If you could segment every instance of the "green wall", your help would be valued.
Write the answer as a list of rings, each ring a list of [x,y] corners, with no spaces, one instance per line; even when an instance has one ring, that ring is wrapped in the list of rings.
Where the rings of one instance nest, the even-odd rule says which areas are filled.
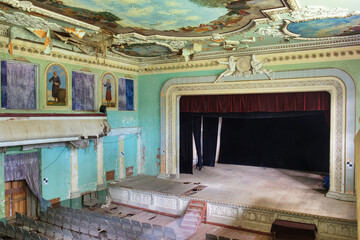
[[[108,108],[107,120],[112,128],[135,127],[139,127],[139,113],[137,105],[138,99],[137,75],[132,75],[126,74],[116,69],[112,70],[102,68],[101,65],[80,65],[68,63],[61,61],[51,61],[45,54],[42,58],[32,57],[25,57],[26,60],[37,65],[38,75],[37,81],[38,85],[37,92],[38,103],[37,110],[10,110],[0,109],[0,113],[92,113],[84,111],[72,111],[71,96],[71,88],[72,84],[71,73],[74,70],[86,69],[96,74],[96,80],[100,84],[102,74],[106,72],[112,72],[117,78],[124,77],[134,79],[134,99],[135,111],[119,111]],[[42,194],[45,199],[50,199],[59,198],[66,205],[70,205],[71,183],[71,166],[70,149],[67,145],[62,147],[44,148],[40,149],[41,155],[41,179],[48,178],[48,182],[46,185],[42,180]],[[52,63],[61,63],[66,69],[68,73],[68,107],[54,108],[48,108],[45,106],[46,100],[46,78],[45,73],[47,66]],[[80,193],[88,191],[95,191],[97,186],[97,153],[94,147],[94,142],[90,140],[91,144],[87,149],[78,149],[78,185]],[[104,169],[104,182],[106,177],[105,172],[115,170],[115,179],[119,179],[119,139],[116,135],[112,137],[104,137],[103,143],[104,143],[103,159]],[[125,137],[124,143],[126,148],[125,166],[134,166],[134,170],[136,170],[137,147],[136,136],[130,135]],[[3,154],[0,154],[0,220],[5,216],[3,204],[5,199],[4,180]],[[0,60],[12,60],[23,56],[15,55],[12,57],[6,52],[0,52]],[[96,92],[98,96],[97,106],[101,106],[101,85],[99,84]]]
[[[222,70],[213,70],[171,73],[144,75],[139,76],[138,82],[139,90],[139,99],[140,125],[142,130],[141,134],[142,138],[142,148],[145,149],[145,162],[144,173],[151,175],[157,175],[160,171],[159,160],[156,155],[159,154],[160,142],[160,90],[165,82],[172,78],[179,77],[188,77],[216,75],[220,74],[224,69]],[[356,103],[360,102],[360,71],[358,71],[360,64],[360,60],[345,60],[343,61],[335,61],[299,64],[281,64],[273,66],[267,66],[266,68],[275,71],[287,71],[313,69],[330,68],[336,68],[347,72],[353,79],[356,84]],[[359,119],[360,111],[360,104],[356,104],[356,119]],[[358,121],[356,121],[356,131],[358,131],[360,126]]]
[[[176,73],[156,74],[139,76],[138,81],[139,93],[139,106],[142,146],[142,151],[145,155],[144,159],[145,161],[143,171],[144,174],[153,176],[159,174],[160,170],[160,159],[157,157],[160,153],[160,91],[164,83],[171,78],[180,77],[203,76],[220,74],[223,70],[210,70],[206,71],[200,71]]]
[[[41,151],[41,175],[42,179],[47,178],[49,183],[45,184],[42,180],[42,188],[43,198],[48,199],[52,199],[60,197],[61,201],[68,199],[70,197],[71,183],[70,158],[70,151],[68,147],[64,146],[63,147],[47,148],[42,148]]]

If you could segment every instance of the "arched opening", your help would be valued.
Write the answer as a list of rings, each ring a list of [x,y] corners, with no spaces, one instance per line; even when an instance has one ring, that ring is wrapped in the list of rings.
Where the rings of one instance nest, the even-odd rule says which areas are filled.
[[[178,78],[172,79],[165,83],[160,93],[161,107],[161,150],[162,158],[160,176],[166,177],[172,175],[178,176],[180,172],[179,163],[179,102],[181,96],[200,95],[236,94],[269,93],[304,92],[324,91],[329,93],[331,97],[330,110],[331,114],[330,129],[330,189],[327,196],[339,199],[348,200],[354,200],[354,172],[352,168],[345,167],[347,159],[354,160],[354,146],[353,141],[355,130],[353,113],[355,108],[355,92],[354,83],[349,75],[340,70],[334,69],[322,69],[321,71],[313,70],[282,72],[277,72],[274,80],[263,80],[265,77],[261,75],[253,75],[251,79],[242,77],[233,77],[225,78],[224,82],[216,84],[213,83],[217,76]]]

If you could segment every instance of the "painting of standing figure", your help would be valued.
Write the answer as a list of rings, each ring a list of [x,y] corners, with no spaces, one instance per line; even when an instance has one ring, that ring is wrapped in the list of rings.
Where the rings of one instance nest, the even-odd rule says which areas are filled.
[[[108,108],[115,108],[116,106],[117,101],[116,98],[117,97],[116,90],[117,86],[116,81],[116,77],[111,73],[104,73],[102,77],[102,105],[104,105]]]
[[[46,100],[47,106],[66,106],[67,104],[67,86],[68,76],[66,70],[62,65],[56,64],[52,64],[47,67],[46,73],[47,85],[47,89]]]

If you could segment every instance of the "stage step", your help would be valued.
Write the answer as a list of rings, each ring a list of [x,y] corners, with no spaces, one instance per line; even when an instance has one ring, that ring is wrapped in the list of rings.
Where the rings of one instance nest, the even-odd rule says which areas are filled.
[[[191,231],[192,233],[196,232],[202,221],[205,216],[205,223],[206,221],[206,215],[207,203],[202,201],[194,200],[190,200],[186,211],[183,217],[182,223],[181,224],[181,228],[185,229],[183,230]]]

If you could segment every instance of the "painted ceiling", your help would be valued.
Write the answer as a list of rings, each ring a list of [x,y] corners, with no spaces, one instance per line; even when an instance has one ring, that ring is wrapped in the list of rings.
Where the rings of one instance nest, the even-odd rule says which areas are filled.
[[[37,42],[45,41],[31,34],[41,29],[52,39],[54,46],[91,54],[114,55],[138,59],[182,57],[186,61],[191,60],[195,55],[207,52],[230,51],[262,46],[269,46],[307,41],[312,41],[337,37],[353,36],[360,34],[360,6],[356,0],[330,1],[314,0],[160,0],[33,0],[28,1],[12,0],[0,0],[0,23],[11,26],[10,33],[11,37],[25,39]]]

